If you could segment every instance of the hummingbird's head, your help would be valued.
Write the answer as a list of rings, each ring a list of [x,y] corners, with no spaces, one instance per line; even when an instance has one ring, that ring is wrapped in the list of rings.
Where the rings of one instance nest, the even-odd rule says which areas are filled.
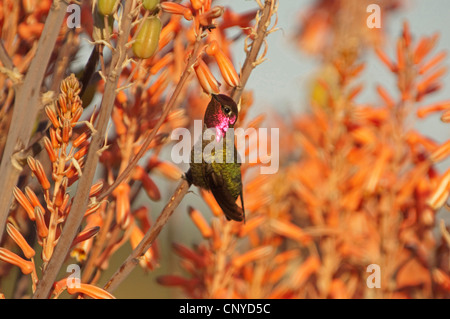
[[[216,95],[212,93],[212,98],[208,105],[205,113],[204,122],[207,128],[216,128],[217,135],[216,136],[218,140],[225,135],[228,128],[232,128],[237,121],[238,113],[238,109],[236,104],[233,99],[226,95],[222,94]]]

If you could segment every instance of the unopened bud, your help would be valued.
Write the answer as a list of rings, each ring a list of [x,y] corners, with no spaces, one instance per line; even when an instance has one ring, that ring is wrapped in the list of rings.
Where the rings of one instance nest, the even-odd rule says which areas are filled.
[[[144,59],[148,58],[154,55],[158,47],[159,39],[161,31],[162,26],[161,22],[159,18],[153,16],[145,19],[142,23],[141,28],[138,33],[135,41],[132,46],[133,52],[137,57]]]

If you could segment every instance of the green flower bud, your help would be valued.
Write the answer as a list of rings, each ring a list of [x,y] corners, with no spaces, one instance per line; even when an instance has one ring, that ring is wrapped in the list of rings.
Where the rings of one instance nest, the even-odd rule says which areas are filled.
[[[98,0],[98,12],[105,16],[113,14],[116,10],[117,9],[118,1],[116,0]]]
[[[160,2],[159,0],[143,0],[142,2],[145,9],[150,10],[148,11],[153,11],[157,6]]]
[[[147,18],[143,21],[140,29],[132,46],[133,52],[137,57],[145,59],[150,57],[154,55],[158,47],[159,39],[162,27],[161,20],[157,17],[153,16]]]

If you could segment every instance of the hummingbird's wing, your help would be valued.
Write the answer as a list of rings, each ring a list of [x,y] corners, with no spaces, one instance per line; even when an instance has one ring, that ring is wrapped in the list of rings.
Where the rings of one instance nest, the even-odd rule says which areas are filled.
[[[228,220],[243,221],[245,218],[244,210],[236,204],[236,199],[230,192],[220,171],[216,171],[212,168],[211,164],[207,164],[205,167],[204,175],[208,182],[210,189],[214,196],[217,202],[222,209],[225,215]],[[240,194],[242,204],[243,206],[242,190]]]
[[[243,191],[242,178],[243,177],[239,176],[241,181],[240,186],[240,191],[239,196],[241,201],[241,205],[243,213],[243,218],[244,224],[246,220],[245,215],[244,201],[243,196]],[[236,155],[237,162],[239,163],[239,167],[241,162],[242,163],[240,155],[235,148],[234,151]],[[239,175],[241,175],[240,173]]]

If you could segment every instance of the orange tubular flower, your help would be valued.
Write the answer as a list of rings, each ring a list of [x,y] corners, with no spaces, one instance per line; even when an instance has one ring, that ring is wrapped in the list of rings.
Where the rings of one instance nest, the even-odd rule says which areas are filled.
[[[446,52],[442,52],[438,54],[428,62],[422,66],[419,70],[419,74],[423,74],[425,73],[432,68],[437,65],[441,62],[446,58],[447,54]]]
[[[233,66],[231,61],[223,52],[220,48],[216,40],[213,40],[206,49],[207,54],[214,57],[219,67],[221,73],[225,81],[228,85],[232,87],[236,87],[240,85],[239,77]]]
[[[142,268],[146,269],[153,270],[155,266],[155,260],[152,248],[149,248],[145,253],[143,257],[139,259],[139,262]],[[132,247],[132,249],[135,249],[139,244],[143,238],[144,237],[144,233],[142,231],[139,227],[135,225],[132,230],[131,232],[130,239],[130,243]]]
[[[450,141],[448,141],[446,142],[440,146],[430,154],[430,157],[429,157],[432,162],[436,163],[448,157],[449,154],[450,156]]]
[[[162,9],[166,12],[173,14],[183,15],[184,18],[189,21],[193,19],[193,15],[192,11],[188,8],[180,4],[172,2],[163,2],[161,5]]]
[[[67,287],[67,278],[65,278],[58,281],[53,284],[53,290],[52,294],[56,297],[58,297]]]
[[[434,72],[434,73],[424,80],[417,85],[417,89],[419,92],[424,91],[428,88],[441,77],[446,74],[447,70],[445,67],[443,67]]]
[[[59,128],[60,127],[60,123],[55,113],[51,107],[46,105],[45,110],[47,116],[50,120],[55,128]]]
[[[146,171],[140,166],[136,166],[134,170],[133,177],[136,181],[137,180],[141,181],[142,185],[150,199],[157,201],[161,198],[161,195],[157,185],[155,183],[148,175]]]
[[[44,211],[38,206],[36,206],[34,212],[34,213],[36,217],[36,222],[37,232],[40,238],[46,238],[48,235],[48,228],[45,222],[44,213]]]
[[[129,219],[130,207],[130,203],[129,196],[130,188],[129,184],[125,183],[121,183],[113,192],[113,194],[116,198],[116,217],[117,223],[121,225],[123,229],[128,225]]]
[[[180,276],[174,275],[163,275],[165,276],[160,276],[157,278],[157,282],[162,285],[167,286],[187,286],[189,285],[191,281]]]
[[[31,42],[40,37],[44,28],[44,23],[34,22],[36,23],[31,24],[21,23],[18,25],[17,32],[19,36],[23,39],[26,39]]]
[[[88,254],[91,249],[93,243],[93,239],[88,239],[73,246],[71,253],[70,251],[70,256],[74,258],[79,262],[81,262],[87,259]]]
[[[450,170],[448,170],[441,178],[436,187],[434,191],[431,195],[427,201],[427,204],[432,208],[436,210],[443,206],[449,195],[450,174]]]
[[[370,192],[374,192],[380,180],[385,167],[389,161],[390,157],[391,157],[391,153],[388,148],[382,148],[382,150],[379,155],[369,175],[367,183],[366,190]]]
[[[232,262],[235,267],[239,268],[248,263],[255,260],[265,257],[269,256],[272,252],[273,251],[273,247],[269,246],[264,246],[256,248],[255,248],[251,250],[236,258],[234,258]]]
[[[30,220],[34,221],[35,219],[34,209],[32,205],[30,203],[27,198],[20,189],[16,186],[15,186],[13,190],[13,192],[14,196],[19,203],[22,207],[27,213]]]
[[[99,232],[100,228],[99,226],[94,226],[96,227],[91,227],[80,232],[73,241],[71,247],[73,247],[79,243],[87,240],[93,237]]]
[[[52,144],[49,138],[45,136],[43,140],[44,142],[44,146],[46,150],[50,160],[53,164],[56,160],[56,154],[52,146]]]
[[[414,62],[415,64],[419,64],[426,55],[432,50],[436,43],[438,36],[436,33],[435,35],[430,38],[426,37],[423,37],[419,42],[414,52]]]
[[[26,13],[29,14],[36,10],[37,2],[33,0],[22,0],[22,6],[23,6]]]
[[[430,105],[422,108],[417,111],[417,116],[420,118],[424,118],[430,114],[436,112],[440,111],[444,111],[450,109],[450,101],[444,101],[446,102],[442,102]]]
[[[183,175],[183,171],[177,166],[170,162],[164,161],[158,161],[158,162],[154,164],[151,168],[158,172],[165,177],[175,181],[179,180]]]
[[[230,8],[226,8],[224,11],[223,17],[223,21],[220,26],[221,30],[235,26],[239,26],[243,28],[249,27],[251,22],[255,17],[257,11],[255,10],[250,11],[242,14],[240,14],[233,12]],[[242,31],[246,32],[245,28],[244,30]]]
[[[93,285],[82,283],[78,284],[80,285],[75,285],[72,287],[67,286],[67,290],[69,294],[74,294],[79,293],[84,294],[94,299],[116,299],[113,295],[103,289]]]
[[[78,107],[75,111],[72,118],[70,120],[71,127],[74,127],[77,123],[81,116],[83,112],[83,108],[82,107]]]
[[[210,208],[213,214],[217,217],[223,215],[221,207],[218,205],[214,197],[211,192],[204,191],[202,188],[200,191],[203,198],[207,204]]]
[[[247,235],[248,235],[248,233],[255,229],[265,221],[265,217],[263,216],[258,216],[248,220],[240,229],[239,233],[239,237],[243,237]]]
[[[39,206],[42,210],[42,211],[46,211],[45,210],[41,204],[38,198],[32,189],[28,186],[26,186],[25,189],[25,193],[26,195],[29,199],[33,207]]]
[[[205,267],[206,262],[203,256],[200,255],[195,251],[181,244],[175,243],[173,243],[173,248],[176,254],[183,258],[187,259],[193,262],[196,268]]]
[[[198,210],[194,209],[191,207],[189,207],[189,214],[194,223],[200,231],[200,232],[205,239],[209,238],[212,236],[213,232],[210,226],[203,216]]]
[[[115,126],[116,133],[120,136],[123,135],[125,135],[127,131],[127,128],[123,120],[123,110],[115,107],[113,110],[112,115],[112,120]]]
[[[213,19],[215,19],[221,17],[224,12],[224,8],[220,6],[215,6],[217,7],[214,7],[208,11],[202,14],[198,17],[200,24],[204,26],[207,26],[211,24]]]
[[[320,267],[321,264],[319,259],[318,258],[314,256],[309,256],[302,264],[297,270],[294,275],[292,279],[293,283],[298,287],[302,285],[313,273],[317,272]]]
[[[441,117],[441,122],[442,120],[445,124],[446,123],[450,122],[450,110],[449,110],[445,112],[444,112],[442,116]]]
[[[85,145],[85,146],[78,150],[73,156],[74,159],[79,160],[79,159],[87,154],[89,145]]]
[[[397,72],[398,68],[391,60],[381,49],[377,48],[376,47],[375,51],[379,58],[391,71],[392,72]]]
[[[140,228],[141,228],[143,232],[145,232],[149,230],[151,225],[151,222],[148,215],[149,209],[145,206],[141,206],[132,212],[132,215],[138,220],[140,224]],[[153,246],[151,247],[155,247],[157,246]]]
[[[49,132],[51,143],[52,143],[52,147],[55,149],[59,148],[60,144],[56,130],[52,127],[50,127]]]
[[[150,70],[150,73],[153,75],[157,74],[158,72],[169,64],[174,60],[174,54],[171,52],[170,52],[166,54],[153,65]]]
[[[284,221],[272,219],[270,223],[274,231],[279,234],[300,242],[304,244],[306,244],[310,242],[311,241],[311,237],[307,234],[305,234],[303,230],[299,227],[292,223],[288,221]]]
[[[204,0],[190,0],[191,4],[195,11],[196,10],[197,10],[201,9],[204,3]]]
[[[7,231],[9,235],[14,241],[21,249],[25,257],[29,259],[33,257],[34,257],[35,253],[34,249],[31,247],[22,235],[13,224],[9,223],[7,225]]]
[[[40,184],[44,190],[48,190],[50,187],[50,183],[47,178],[45,171],[41,163],[37,160],[30,156],[28,156],[27,161],[30,168],[38,179]]]
[[[26,275],[31,273],[33,271],[34,267],[33,263],[22,258],[10,251],[4,248],[0,248],[0,260],[17,266],[21,269],[22,273]]]
[[[72,145],[77,148],[88,139],[90,138],[91,132],[89,129],[81,134],[73,141]]]
[[[61,110],[63,114],[66,114],[68,111],[66,99],[66,97],[62,95],[60,95],[58,99],[58,103],[57,106],[59,106],[59,110]],[[62,83],[61,90],[63,91],[67,91],[67,87],[63,84]],[[64,85],[65,86],[63,90],[62,86]]]
[[[218,94],[219,92],[219,87],[220,85],[214,77],[210,70],[206,64],[202,59],[199,59],[194,67],[195,72],[198,80],[204,91],[208,94],[215,93],[213,94]]]
[[[169,43],[170,43],[175,36],[175,34],[179,31],[181,27],[180,23],[181,17],[177,15],[173,15],[170,20],[168,24],[163,27],[161,31],[158,47],[158,51],[159,51]]]
[[[101,180],[92,185],[90,190],[89,197],[97,196],[103,188],[104,184],[103,180]]]
[[[202,0],[203,4],[203,10],[205,11],[209,11],[211,7],[211,4],[212,0]]]

